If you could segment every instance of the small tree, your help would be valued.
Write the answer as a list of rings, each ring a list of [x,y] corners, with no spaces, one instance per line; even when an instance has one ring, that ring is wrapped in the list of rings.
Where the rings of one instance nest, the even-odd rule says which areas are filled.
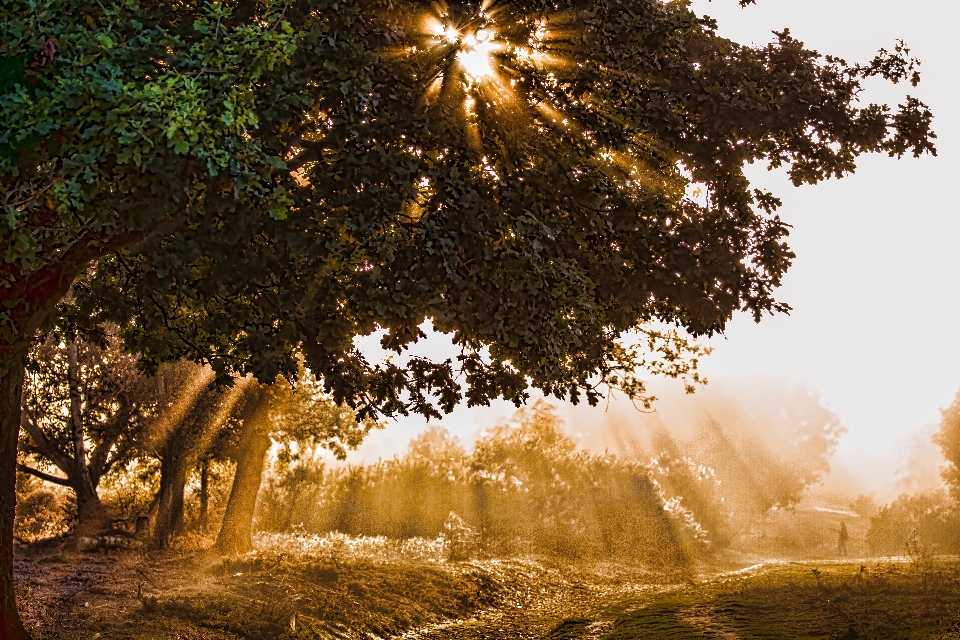
[[[147,379],[137,372],[134,358],[121,352],[115,336],[101,346],[76,338],[65,343],[55,336],[51,336],[31,353],[24,392],[22,420],[23,434],[20,443],[22,460],[17,469],[44,480],[68,487],[74,491],[77,500],[78,532],[93,531],[108,521],[108,515],[97,493],[100,480],[116,466],[125,464],[134,454],[139,441],[159,408],[155,382]],[[37,464],[52,466],[63,475],[53,475],[37,468]]]

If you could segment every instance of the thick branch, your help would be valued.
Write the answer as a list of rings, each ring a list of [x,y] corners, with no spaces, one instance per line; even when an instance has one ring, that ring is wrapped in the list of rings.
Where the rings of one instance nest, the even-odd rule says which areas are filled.
[[[72,487],[71,481],[67,478],[62,478],[48,474],[21,464],[18,462],[16,466],[18,471],[31,475],[47,482],[67,487]]]
[[[108,459],[110,452],[118,439],[119,434],[105,438],[90,452],[88,467],[93,485],[97,486],[101,477],[108,471],[107,466]]]
[[[76,277],[91,262],[103,256],[133,244],[144,237],[144,233],[131,231],[109,235],[101,233],[84,233],[81,238],[66,250],[60,259],[25,277],[17,278],[12,286],[0,289],[0,309],[8,309],[9,318],[16,330],[16,336],[12,341],[0,343],[0,362],[5,362],[10,351],[19,345],[29,343],[36,331],[66,294]]]
[[[69,476],[74,464],[73,460],[58,449],[55,444],[51,442],[44,432],[34,423],[25,417],[21,421],[21,427],[30,437],[38,453],[49,460],[62,471]]]

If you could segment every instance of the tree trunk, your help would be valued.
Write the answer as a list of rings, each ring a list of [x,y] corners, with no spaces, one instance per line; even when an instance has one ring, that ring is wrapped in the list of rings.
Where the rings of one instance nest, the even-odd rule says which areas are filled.
[[[13,574],[13,530],[15,507],[16,460],[20,421],[21,399],[26,356],[25,347],[8,355],[2,363],[8,368],[0,375],[0,638],[7,640],[31,640],[21,621],[16,605]]]
[[[78,360],[78,346],[75,339],[67,348],[68,362],[68,382],[70,402],[70,422],[72,437],[74,467],[69,475],[72,481],[77,500],[78,518],[76,534],[80,536],[97,534],[109,524],[107,512],[99,498],[88,467],[85,442],[85,428],[82,415],[83,396],[80,380],[80,368]]]
[[[209,460],[205,459],[201,464],[200,473],[199,517],[198,520],[199,527],[202,532],[206,532],[208,528],[208,514],[209,492],[208,484],[209,468]]]
[[[78,483],[73,486],[77,500],[77,526],[75,532],[77,536],[95,535],[106,528],[110,523],[109,514],[100,499],[96,489],[84,483]]]
[[[234,480],[216,546],[221,553],[244,553],[252,549],[252,525],[256,502],[262,480],[267,454],[271,444],[270,435],[254,425],[247,437],[243,439]]]
[[[13,567],[13,526],[15,511],[15,484],[18,440],[20,427],[22,390],[27,353],[36,332],[68,292],[76,276],[94,260],[135,242],[143,237],[143,233],[130,231],[117,234],[111,237],[102,234],[86,233],[62,253],[57,260],[24,277],[16,267],[12,286],[0,288],[0,309],[4,310],[4,330],[14,334],[0,342],[0,637],[4,640],[30,640],[17,611],[14,592]]]
[[[158,548],[168,548],[174,536],[182,532],[184,517],[184,494],[188,464],[188,452],[176,444],[176,434],[172,434],[169,443],[165,448],[161,464],[161,473],[160,486],[157,498],[158,509],[154,528],[153,543]]]

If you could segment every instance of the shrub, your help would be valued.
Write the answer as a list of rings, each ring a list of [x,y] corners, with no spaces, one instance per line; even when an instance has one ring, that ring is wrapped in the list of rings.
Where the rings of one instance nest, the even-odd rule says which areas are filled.
[[[889,505],[881,508],[871,520],[866,542],[873,553],[901,555],[906,554],[908,541],[915,546],[920,542],[926,545],[935,545],[939,553],[960,553],[960,514],[956,505],[944,489],[920,493],[902,495]]]
[[[338,531],[348,535],[400,539],[446,540],[450,560],[466,559],[479,554],[551,553],[569,557],[615,556],[676,564],[684,561],[683,521],[666,511],[646,466],[610,455],[593,455],[580,449],[562,430],[552,407],[542,402],[519,412],[512,423],[496,428],[478,442],[471,455],[446,431],[435,427],[413,441],[406,455],[372,465],[330,469],[281,461],[279,474],[267,484],[260,506],[262,528],[275,531],[295,529],[307,534]],[[293,511],[298,514],[296,523],[284,515]]]

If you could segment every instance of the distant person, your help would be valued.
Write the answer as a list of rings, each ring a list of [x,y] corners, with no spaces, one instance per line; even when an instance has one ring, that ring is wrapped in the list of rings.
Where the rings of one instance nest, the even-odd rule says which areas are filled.
[[[849,534],[845,522],[841,522],[839,531],[838,546],[838,554],[846,556],[847,552],[847,543],[849,538]]]

